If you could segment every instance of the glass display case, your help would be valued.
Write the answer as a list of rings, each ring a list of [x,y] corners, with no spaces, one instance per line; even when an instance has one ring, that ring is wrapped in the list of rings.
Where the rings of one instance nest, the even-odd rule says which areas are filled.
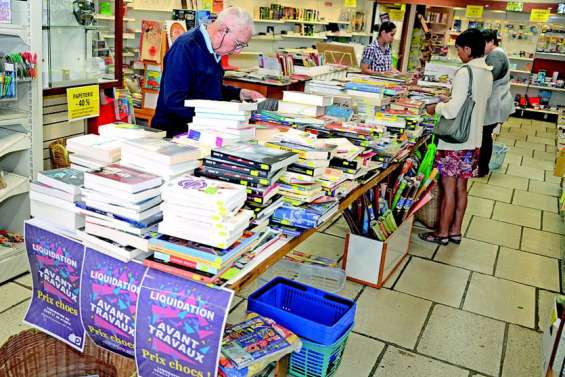
[[[105,25],[99,23],[100,12],[98,2],[91,0],[43,0],[43,23],[44,89],[59,88],[92,83],[119,82],[115,67],[115,46],[108,46],[107,39],[117,39],[118,35],[113,30],[109,31]],[[114,20],[114,16],[110,14],[111,19]]]

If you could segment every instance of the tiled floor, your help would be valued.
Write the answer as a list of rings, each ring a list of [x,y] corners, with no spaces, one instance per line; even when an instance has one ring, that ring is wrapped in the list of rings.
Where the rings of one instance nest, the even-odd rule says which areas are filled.
[[[349,339],[337,377],[464,377],[479,376],[502,377],[527,377],[538,376],[541,329],[546,326],[553,297],[562,289],[559,261],[565,241],[565,225],[557,210],[557,198],[560,192],[560,180],[551,174],[555,125],[546,123],[512,118],[502,129],[499,141],[512,147],[502,168],[482,179],[472,182],[462,244],[440,247],[417,239],[416,228],[411,240],[409,254],[398,270],[380,291],[348,281],[340,294],[358,302],[355,327]],[[26,327],[20,322],[29,302],[31,281],[28,275],[0,286],[0,343]],[[341,219],[299,246],[299,250],[339,259],[343,255],[344,237],[348,230],[345,222]],[[229,318],[230,322],[242,321],[247,305],[246,297],[260,285],[256,283],[236,295]]]

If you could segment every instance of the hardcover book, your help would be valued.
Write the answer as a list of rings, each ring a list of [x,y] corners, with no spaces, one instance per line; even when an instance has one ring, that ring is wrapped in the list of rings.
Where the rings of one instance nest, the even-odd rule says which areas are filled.
[[[161,22],[157,21],[147,20],[142,20],[141,25],[141,51],[140,58],[142,61],[146,60],[160,63],[161,61],[162,25],[161,27]]]

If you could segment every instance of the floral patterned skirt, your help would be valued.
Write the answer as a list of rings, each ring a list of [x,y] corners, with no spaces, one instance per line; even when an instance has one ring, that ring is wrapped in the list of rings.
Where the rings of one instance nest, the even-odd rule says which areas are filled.
[[[462,178],[472,178],[478,176],[479,148],[472,150],[460,150],[456,151],[450,150],[438,150],[437,153],[435,162],[441,176],[446,176]]]

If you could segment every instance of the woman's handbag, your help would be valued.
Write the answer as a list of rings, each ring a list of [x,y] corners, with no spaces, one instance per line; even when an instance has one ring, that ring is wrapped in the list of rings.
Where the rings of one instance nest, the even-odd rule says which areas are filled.
[[[449,143],[463,143],[468,140],[471,126],[471,119],[475,103],[472,97],[473,74],[471,69],[467,64],[466,67],[469,73],[469,84],[467,97],[457,115],[454,119],[447,119],[441,116],[433,132],[442,140]]]

